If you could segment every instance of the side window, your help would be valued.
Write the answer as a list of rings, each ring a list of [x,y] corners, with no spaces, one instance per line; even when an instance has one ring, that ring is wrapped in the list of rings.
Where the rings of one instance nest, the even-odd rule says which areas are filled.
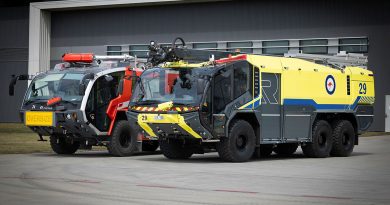
[[[123,72],[125,71],[119,71],[121,72],[117,72],[110,74],[113,78],[113,79],[112,83],[113,87],[111,92],[113,92],[115,96],[114,96],[115,98],[118,94],[119,84],[120,82],[123,78],[125,73]]]
[[[233,91],[234,99],[235,99],[242,95],[243,94],[248,90],[249,84],[249,76],[250,78],[249,71],[249,64],[246,62],[240,62],[235,65],[234,72],[234,93]]]
[[[232,69],[229,69],[229,70],[216,76],[214,82],[215,82],[214,87],[214,113],[220,113],[224,110],[226,105],[232,101]]]

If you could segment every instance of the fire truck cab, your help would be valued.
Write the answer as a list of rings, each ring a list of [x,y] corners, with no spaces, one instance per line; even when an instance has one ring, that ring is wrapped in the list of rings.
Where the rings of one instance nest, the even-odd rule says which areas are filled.
[[[73,154],[80,148],[89,149],[93,146],[98,145],[106,146],[111,154],[118,156],[126,156],[142,149],[142,139],[136,134],[130,133],[129,126],[123,126],[126,117],[125,113],[131,94],[134,77],[142,73],[141,69],[130,68],[132,56],[97,56],[90,53],[79,54],[69,53],[63,55],[63,63],[57,64],[54,69],[34,76],[26,92],[20,111],[20,119],[43,140],[43,136],[50,136],[50,143],[53,151],[59,154]],[[28,76],[15,76],[10,85],[10,94],[13,94],[13,86],[17,80],[27,80]],[[154,151],[157,147],[147,147],[150,151]],[[125,93],[122,86],[127,86]]]

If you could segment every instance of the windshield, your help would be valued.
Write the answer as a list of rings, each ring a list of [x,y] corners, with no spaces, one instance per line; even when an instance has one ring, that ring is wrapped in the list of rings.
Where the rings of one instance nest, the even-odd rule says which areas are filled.
[[[180,68],[176,69],[170,68],[155,68],[144,71],[139,80],[132,97],[132,102],[140,104],[156,104],[171,101],[175,104],[188,105],[199,105],[206,85],[208,81],[207,78],[199,74],[196,69],[186,68]]]
[[[54,73],[52,74],[42,74],[38,76],[32,81],[30,87],[29,85],[28,91],[26,97],[26,102],[36,101],[37,100],[46,100],[50,99],[54,97],[61,97],[63,101],[81,101],[83,96],[79,95],[79,86],[84,75],[85,74],[79,73]]]

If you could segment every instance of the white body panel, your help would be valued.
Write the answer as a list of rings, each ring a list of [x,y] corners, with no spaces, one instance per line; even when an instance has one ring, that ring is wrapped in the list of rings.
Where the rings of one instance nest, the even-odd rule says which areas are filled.
[[[80,110],[81,110],[83,114],[83,118],[84,122],[86,122],[88,121],[86,116],[85,111],[86,106],[89,95],[92,90],[92,88],[98,78],[104,75],[120,71],[125,71],[126,67],[120,67],[118,68],[108,69],[95,74],[95,75],[94,79],[89,81],[87,88],[86,88],[84,96],[81,103]],[[107,132],[100,132],[91,122],[88,126],[92,129],[99,135],[107,135]]]

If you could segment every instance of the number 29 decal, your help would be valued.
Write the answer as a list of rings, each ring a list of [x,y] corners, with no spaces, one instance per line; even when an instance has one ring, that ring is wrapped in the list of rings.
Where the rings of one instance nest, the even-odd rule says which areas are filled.
[[[366,94],[367,92],[367,88],[366,83],[359,83],[359,94]]]

